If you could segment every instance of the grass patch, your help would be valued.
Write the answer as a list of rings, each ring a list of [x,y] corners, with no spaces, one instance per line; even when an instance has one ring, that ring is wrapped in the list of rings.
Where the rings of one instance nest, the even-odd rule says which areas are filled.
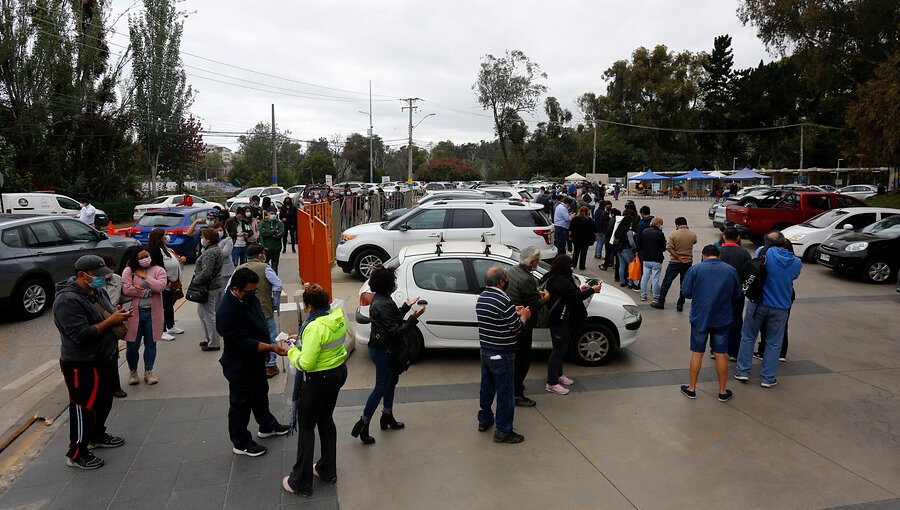
[[[865,201],[869,206],[876,207],[896,208],[900,209],[900,192],[895,192],[880,196],[875,196]]]

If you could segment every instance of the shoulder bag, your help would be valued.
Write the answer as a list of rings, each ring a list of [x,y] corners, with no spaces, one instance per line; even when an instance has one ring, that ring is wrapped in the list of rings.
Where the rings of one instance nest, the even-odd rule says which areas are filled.
[[[126,336],[127,332],[127,325],[124,323],[112,325],[109,329],[114,335],[117,339],[122,339]],[[100,313],[104,320],[111,316],[111,313],[106,310],[99,302],[94,302],[94,306]]]

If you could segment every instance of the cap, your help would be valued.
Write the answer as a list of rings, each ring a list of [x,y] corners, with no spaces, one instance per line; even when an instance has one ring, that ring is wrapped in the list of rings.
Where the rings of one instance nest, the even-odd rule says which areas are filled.
[[[94,255],[86,255],[79,258],[75,263],[74,268],[76,271],[93,273],[94,276],[106,276],[112,272],[106,265],[104,261],[101,257]]]
[[[206,216],[209,217],[218,217],[219,215],[219,211],[215,209],[211,209],[207,211]]]

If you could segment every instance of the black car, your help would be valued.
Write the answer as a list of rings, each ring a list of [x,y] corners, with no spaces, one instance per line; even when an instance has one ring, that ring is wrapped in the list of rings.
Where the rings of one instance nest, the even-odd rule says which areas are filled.
[[[858,231],[849,231],[836,234],[830,237],[819,247],[818,262],[822,265],[833,269],[858,273],[865,280],[872,283],[884,283],[896,276],[900,262],[900,214],[885,218]]]

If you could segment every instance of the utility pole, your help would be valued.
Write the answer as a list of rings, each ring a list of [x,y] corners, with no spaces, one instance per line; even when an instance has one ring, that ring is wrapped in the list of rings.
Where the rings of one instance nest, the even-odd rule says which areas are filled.
[[[593,145],[592,168],[592,173],[596,175],[596,169],[597,147],[597,125],[596,121],[592,121],[593,127]]]
[[[800,175],[802,175],[802,171],[804,167],[804,131],[805,123],[801,124],[800,147],[800,165],[799,169],[800,171]]]
[[[369,83],[370,101],[369,115],[370,125],[368,136],[369,136],[369,146],[370,180],[370,184],[374,183],[373,176],[374,169],[373,148],[373,131],[372,108],[372,84],[370,79]]]
[[[412,103],[422,100],[419,98],[407,98],[400,101],[406,101],[409,105],[406,107],[402,107],[401,110],[409,110],[409,131],[408,154],[408,181],[412,179],[413,160],[412,149],[413,139],[412,141],[413,125],[412,121],[414,109],[415,110],[419,108]]]
[[[277,185],[278,183],[277,167],[276,150],[276,140],[275,117],[275,113],[274,104],[271,105],[272,111],[272,126],[271,124],[272,132],[272,174],[271,181],[272,185]]]

